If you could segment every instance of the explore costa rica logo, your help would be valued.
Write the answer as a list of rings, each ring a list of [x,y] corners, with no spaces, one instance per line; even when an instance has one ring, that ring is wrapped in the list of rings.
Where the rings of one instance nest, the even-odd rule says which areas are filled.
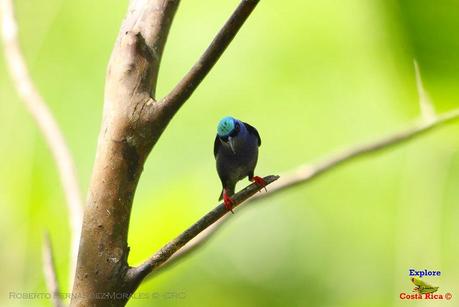
[[[403,300],[451,300],[453,295],[449,292],[444,293],[436,292],[439,290],[439,286],[433,285],[429,282],[429,283],[421,279],[425,276],[441,276],[441,271],[431,271],[426,269],[424,270],[418,271],[414,269],[409,269],[410,280],[415,286],[411,293],[402,292],[399,297]]]

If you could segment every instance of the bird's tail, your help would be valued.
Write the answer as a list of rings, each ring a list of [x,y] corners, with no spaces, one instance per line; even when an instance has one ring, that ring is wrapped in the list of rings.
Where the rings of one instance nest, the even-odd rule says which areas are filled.
[[[232,196],[233,195],[235,191],[235,187],[233,186],[234,187],[226,188],[226,192],[228,196]],[[221,201],[223,198],[223,194],[225,189],[222,189],[221,193],[218,200]]]
[[[221,193],[218,199],[220,202],[223,198],[223,191],[225,190],[222,189]]]

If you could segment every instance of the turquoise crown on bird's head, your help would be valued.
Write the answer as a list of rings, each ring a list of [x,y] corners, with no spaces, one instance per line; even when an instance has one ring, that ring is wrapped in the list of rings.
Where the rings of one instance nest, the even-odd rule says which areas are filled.
[[[227,116],[220,120],[220,121],[217,128],[217,134],[221,137],[227,136],[228,135],[232,132],[235,127],[235,120],[234,118],[230,116]]]

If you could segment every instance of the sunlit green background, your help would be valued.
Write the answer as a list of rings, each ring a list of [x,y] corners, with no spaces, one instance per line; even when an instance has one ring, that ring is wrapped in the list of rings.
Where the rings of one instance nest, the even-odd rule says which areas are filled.
[[[262,0],[229,49],[193,96],[176,116],[149,157],[135,197],[129,239],[131,264],[137,264],[217,204],[220,185],[215,169],[212,148],[217,121],[224,115],[232,115],[256,126],[263,139],[257,173],[263,175],[282,173],[304,163],[316,161],[332,152],[402,129],[418,117],[419,111],[413,64],[413,57],[418,59],[426,87],[440,113],[459,106],[459,2],[454,0],[423,1],[362,0],[284,1]],[[408,143],[348,164],[313,182],[285,192],[231,216],[231,220],[205,247],[170,270],[143,284],[138,291],[158,295],[154,300],[132,299],[129,306],[344,306],[455,306],[459,299],[459,125],[453,124],[427,134]],[[77,164],[82,195],[86,193],[91,172],[101,115],[106,64],[128,1],[114,0],[46,0],[15,1],[22,46],[34,80],[61,125]],[[48,228],[52,237],[62,290],[68,291],[69,232],[65,201],[54,163],[43,139],[13,88],[0,50],[0,160],[0,261],[2,265],[0,283],[0,306],[51,305],[47,300],[10,300],[9,292],[46,292],[41,265],[42,233]],[[237,1],[184,0],[176,16],[165,51],[159,79],[158,97],[166,94],[198,57],[236,5]],[[413,290],[408,275],[408,268],[441,270],[442,277],[428,280],[440,287],[440,293],[451,292],[454,300],[447,302],[408,302],[399,300],[399,293]]]

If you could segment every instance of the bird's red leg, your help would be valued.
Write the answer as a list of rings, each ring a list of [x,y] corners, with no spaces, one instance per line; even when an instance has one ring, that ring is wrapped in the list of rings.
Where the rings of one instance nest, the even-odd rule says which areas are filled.
[[[224,205],[227,210],[234,214],[233,210],[234,201],[231,197],[227,195],[226,190],[225,191],[224,189],[223,194]]]
[[[259,187],[260,185],[260,191],[263,187],[267,193],[266,185],[267,187],[267,182],[262,178],[258,176],[253,176],[251,181],[256,183]]]

